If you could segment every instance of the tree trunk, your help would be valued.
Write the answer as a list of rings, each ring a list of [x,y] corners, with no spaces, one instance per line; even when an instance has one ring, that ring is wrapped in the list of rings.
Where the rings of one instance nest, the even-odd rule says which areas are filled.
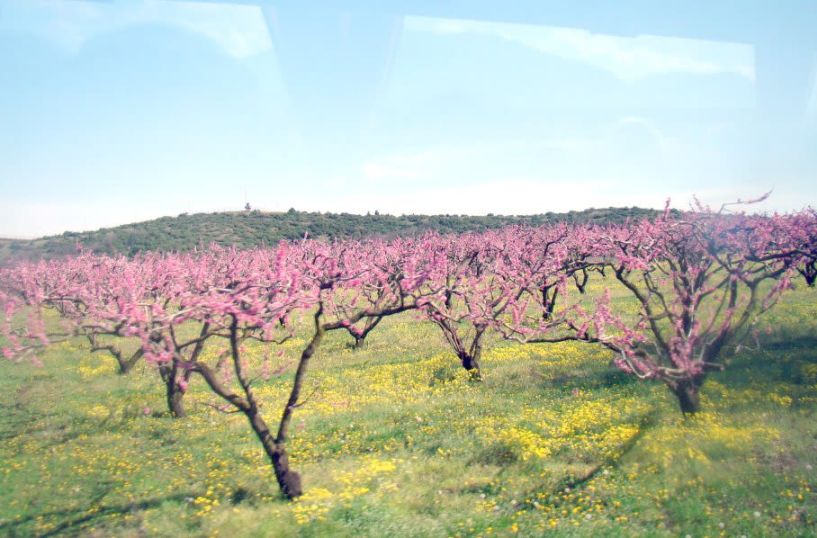
[[[289,468],[288,456],[285,450],[277,450],[270,456],[279,486],[284,496],[289,499],[297,498],[303,494],[301,479],[299,474]]]
[[[544,321],[548,321],[552,318],[558,294],[558,288],[551,286],[544,286],[541,290],[543,310],[542,313],[542,317]]]
[[[272,439],[268,431],[266,433],[266,440],[261,439],[272,462],[278,482],[284,496],[291,500],[303,494],[300,475],[290,469],[286,449],[289,428],[294,411],[299,404],[300,394],[310,360],[320,344],[324,334],[324,329],[321,322],[323,310],[322,303],[314,316],[315,324],[315,332],[312,338],[302,352],[289,397],[283,411],[276,437]]]
[[[677,398],[681,412],[685,415],[691,415],[697,413],[700,409],[700,399],[699,392],[705,378],[701,376],[692,379],[675,382],[670,388]]]
[[[125,358],[122,352],[118,347],[109,344],[103,345],[99,343],[95,334],[87,334],[86,337],[91,345],[91,352],[107,351],[117,361],[118,367],[118,374],[123,375],[128,374],[143,355],[144,351],[140,346],[130,357]]]
[[[119,367],[118,374],[123,375],[128,374],[133,368],[142,356],[143,352],[141,346],[130,358],[126,359],[120,355],[116,357]]]
[[[469,373],[472,380],[481,380],[481,374],[480,361],[482,349],[482,338],[485,332],[485,328],[481,327],[476,329],[471,345],[466,348],[459,339],[456,340],[457,344],[455,348],[457,351],[457,355],[461,362],[462,367]]]
[[[358,333],[354,332],[352,329],[347,327],[347,330],[351,336],[356,340],[352,348],[356,350],[361,349],[365,346],[365,342],[368,335],[382,320],[384,316],[379,316],[367,320],[362,330]]]
[[[118,374],[121,375],[125,375],[129,373],[133,366],[133,365],[128,363],[127,361],[119,359],[117,359],[118,365],[119,366],[118,370]]]
[[[261,442],[265,452],[271,461],[276,478],[283,496],[288,499],[300,497],[303,493],[300,474],[290,469],[285,444],[277,444],[267,425],[256,409],[250,408],[245,414],[249,420],[252,428]]]
[[[288,499],[293,499],[302,495],[302,488],[300,475],[290,469],[284,442],[280,444],[272,435],[269,428],[260,413],[249,385],[243,385],[245,392],[246,398],[242,398],[222,385],[214,371],[205,364],[196,363],[192,370],[200,373],[212,390],[231,404],[245,415],[262,446],[272,465],[276,479],[283,496]],[[237,342],[233,341],[233,351],[237,353]]]
[[[183,402],[184,391],[178,386],[178,368],[174,365],[163,365],[159,367],[160,375],[165,385],[166,391],[166,398],[168,410],[173,418],[181,418],[186,415]],[[185,378],[190,376],[186,373]]]
[[[814,287],[817,280],[817,261],[812,261],[797,269],[799,273],[803,276],[806,282],[809,287]]]
[[[184,394],[175,382],[173,382],[167,385],[167,396],[168,408],[171,414],[175,418],[183,418],[186,414],[184,408],[182,399]]]
[[[463,352],[459,353],[459,357],[462,366],[470,375],[473,380],[481,380],[481,370],[480,365],[481,347],[478,347],[475,352],[471,353],[467,352]]]
[[[477,370],[478,372],[479,368],[478,360],[474,357],[467,353],[462,353],[459,358],[460,358],[463,368],[469,371]]]

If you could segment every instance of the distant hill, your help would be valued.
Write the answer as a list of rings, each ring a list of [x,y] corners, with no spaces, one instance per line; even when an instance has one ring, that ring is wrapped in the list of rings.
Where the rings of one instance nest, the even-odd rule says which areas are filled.
[[[58,257],[76,252],[77,244],[98,253],[133,255],[143,251],[182,251],[213,243],[243,247],[274,244],[283,239],[298,239],[307,234],[313,238],[358,238],[374,236],[389,237],[419,233],[428,230],[435,230],[443,233],[487,230],[513,224],[537,225],[556,222],[597,223],[621,222],[629,218],[639,218],[657,215],[655,210],[633,207],[629,208],[609,208],[520,216],[487,215],[483,216],[449,215],[394,215],[302,212],[292,209],[286,212],[268,212],[254,211],[184,214],[87,232],[66,232],[60,235],[30,240],[0,239],[0,263],[16,259],[34,259]]]

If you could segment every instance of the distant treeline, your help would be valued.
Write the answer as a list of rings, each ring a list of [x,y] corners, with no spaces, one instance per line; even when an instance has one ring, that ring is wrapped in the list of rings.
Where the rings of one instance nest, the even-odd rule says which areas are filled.
[[[304,212],[291,209],[286,212],[270,212],[254,211],[185,214],[87,232],[66,232],[60,235],[31,240],[0,239],[0,263],[16,259],[33,259],[57,257],[75,253],[78,245],[95,253],[132,255],[144,251],[184,251],[212,243],[243,248],[261,245],[273,245],[279,241],[303,238],[307,233],[310,238],[359,238],[373,236],[388,237],[420,233],[427,230],[433,230],[443,233],[459,233],[469,231],[482,231],[514,224],[539,225],[559,222],[604,224],[655,216],[656,210],[632,207],[628,208],[605,208],[521,216],[489,215],[483,216],[451,215],[402,215],[330,213]]]

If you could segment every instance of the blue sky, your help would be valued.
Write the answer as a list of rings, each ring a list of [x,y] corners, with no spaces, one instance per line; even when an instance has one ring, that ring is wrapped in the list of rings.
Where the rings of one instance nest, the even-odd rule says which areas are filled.
[[[638,16],[573,11],[541,13],[541,2],[509,2],[506,11],[495,2],[382,2],[370,10],[362,1],[339,2],[237,2],[0,0],[0,236],[25,237],[90,229],[185,212],[240,210],[247,200],[258,209],[409,213],[525,214],[609,206],[662,206],[667,196],[683,208],[694,194],[714,204],[775,189],[764,210],[796,210],[817,200],[817,32],[817,11],[806,2],[788,2],[785,12],[770,2],[718,3],[735,14],[719,23],[692,0],[672,14],[653,7]]]

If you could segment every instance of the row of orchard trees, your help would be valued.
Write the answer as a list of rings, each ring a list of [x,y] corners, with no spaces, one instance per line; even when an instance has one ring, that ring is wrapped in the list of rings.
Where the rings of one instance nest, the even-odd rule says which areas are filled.
[[[723,350],[738,343],[790,285],[798,271],[811,286],[817,275],[817,215],[811,210],[789,215],[749,216],[697,207],[695,211],[615,226],[576,226],[520,227],[454,236],[433,234],[393,240],[282,243],[278,247],[242,251],[214,247],[203,251],[180,254],[145,254],[131,259],[82,254],[69,259],[16,265],[0,272],[0,301],[5,311],[3,355],[16,361],[55,341],[84,337],[94,351],[109,352],[125,375],[140,359],[156,367],[172,416],[184,417],[183,395],[189,382],[196,376],[236,411],[244,414],[269,458],[284,497],[295,498],[302,493],[300,477],[288,464],[287,444],[292,416],[302,401],[301,392],[309,365],[327,331],[347,331],[359,346],[384,317],[413,309],[438,327],[462,366],[479,380],[484,336],[491,331],[526,344],[575,340],[605,346],[615,352],[615,366],[640,378],[662,381],[676,396],[684,414],[699,409],[698,392],[708,372],[724,368]],[[268,346],[280,345],[295,334],[295,319],[308,317],[311,327],[295,370],[289,396],[278,418],[262,412],[252,386],[256,375],[242,357],[245,343],[253,339]],[[593,296],[586,292],[589,280],[604,277],[604,287],[618,282],[638,309],[618,308],[607,292]],[[202,351],[218,340],[228,351],[214,360]],[[140,341],[137,351],[125,354],[125,339]],[[44,312],[57,311],[60,323],[45,323]]]

